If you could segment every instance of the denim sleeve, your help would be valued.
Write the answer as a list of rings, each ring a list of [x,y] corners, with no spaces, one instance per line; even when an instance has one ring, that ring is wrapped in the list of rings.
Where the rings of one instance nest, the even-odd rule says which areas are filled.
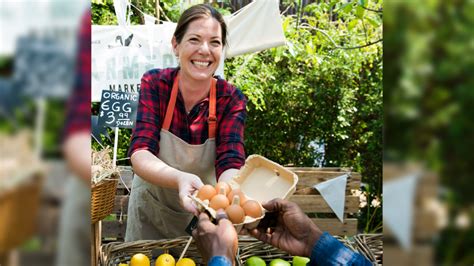
[[[208,266],[231,266],[232,264],[233,263],[226,258],[227,257],[221,256],[213,256],[209,262],[208,261]]]
[[[325,231],[313,248],[310,260],[309,265],[316,265],[320,266],[333,265],[337,265],[372,266],[373,264],[362,255],[353,251],[346,247],[339,241],[326,232]]]

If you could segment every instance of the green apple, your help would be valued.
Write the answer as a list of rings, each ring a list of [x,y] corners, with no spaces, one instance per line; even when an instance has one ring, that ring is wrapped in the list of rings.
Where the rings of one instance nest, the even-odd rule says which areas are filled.
[[[309,264],[310,259],[306,257],[294,256],[293,258],[292,265],[295,266],[306,266],[308,262]]]
[[[246,260],[245,265],[248,266],[266,266],[266,265],[265,261],[261,258],[256,256],[253,256]]]
[[[282,259],[275,259],[271,261],[269,265],[272,266],[290,266],[292,265],[288,262]]]

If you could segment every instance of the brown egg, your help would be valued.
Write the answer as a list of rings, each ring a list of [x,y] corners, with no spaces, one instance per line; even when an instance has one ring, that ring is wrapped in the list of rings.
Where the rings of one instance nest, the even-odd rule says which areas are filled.
[[[216,184],[215,189],[218,193],[221,191],[221,188],[224,188],[224,192],[226,196],[230,191],[231,189],[228,183],[221,181]]]
[[[251,200],[247,200],[243,206],[242,206],[244,210],[245,214],[245,215],[250,216],[254,218],[257,218],[261,216],[262,214],[262,210],[261,206],[257,201]]]
[[[208,184],[203,186],[199,189],[197,196],[200,199],[204,201],[205,200],[209,200],[213,198],[217,193],[214,187],[215,186],[209,185]]]
[[[223,209],[224,210],[229,206],[229,202],[226,196],[222,194],[216,194],[211,200],[209,206],[215,210]]]
[[[240,206],[239,201],[239,196],[236,195],[233,200],[233,203],[226,208],[225,210],[228,217],[230,221],[234,224],[239,224],[245,221],[245,213],[242,207]]]
[[[239,197],[240,202],[240,206],[244,206],[243,205],[247,200],[247,198],[245,194],[238,188],[234,189],[227,195],[229,202],[233,202],[234,195],[238,195]]]

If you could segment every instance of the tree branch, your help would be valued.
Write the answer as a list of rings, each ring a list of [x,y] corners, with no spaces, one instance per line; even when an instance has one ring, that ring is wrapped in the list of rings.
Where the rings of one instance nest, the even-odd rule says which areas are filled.
[[[379,9],[379,10],[372,9],[362,6],[360,6],[366,10],[373,12],[379,13],[383,13],[383,9]]]
[[[364,45],[351,47],[347,47],[339,46],[332,49],[332,50],[339,49],[343,49],[347,50],[354,49],[358,49],[366,47],[383,41],[383,38],[382,38],[378,40],[373,42],[368,43]]]
[[[321,29],[314,27],[313,27],[306,23],[304,23],[300,25],[302,28],[307,28],[315,30],[322,33],[325,36],[332,42],[335,47],[330,49],[331,50],[342,49],[347,50],[354,49],[358,49],[366,47],[380,42],[383,41],[383,38],[380,39],[374,42],[371,42],[364,45],[351,47],[346,47],[340,46],[330,37],[328,33]]]

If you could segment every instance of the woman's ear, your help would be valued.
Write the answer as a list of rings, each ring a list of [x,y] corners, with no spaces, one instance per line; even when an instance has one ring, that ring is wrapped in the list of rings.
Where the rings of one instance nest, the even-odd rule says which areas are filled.
[[[177,49],[178,44],[176,40],[176,37],[173,36],[171,43],[172,42],[173,51],[176,57],[177,55],[178,57],[178,47]]]

